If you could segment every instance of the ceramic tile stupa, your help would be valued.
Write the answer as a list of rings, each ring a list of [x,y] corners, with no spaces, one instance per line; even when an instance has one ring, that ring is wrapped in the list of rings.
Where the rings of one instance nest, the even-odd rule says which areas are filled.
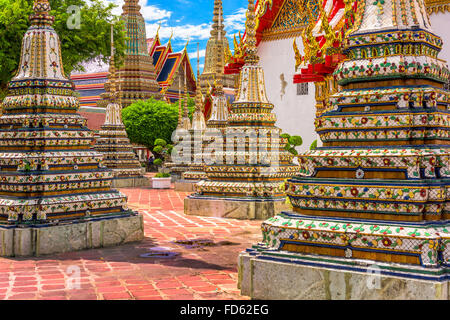
[[[184,77],[184,81],[185,95],[183,100],[179,100],[178,118],[178,122],[176,130],[174,133],[177,134],[177,130],[182,130],[181,136],[180,140],[183,141],[188,138],[186,134],[190,132],[192,128],[192,124],[189,116],[188,103],[189,95],[187,91],[187,78],[186,69],[185,69]],[[191,157],[187,156],[186,159],[183,155],[183,151],[181,151],[179,155],[182,161],[177,161],[173,159],[174,161],[164,163],[164,167],[171,172],[173,180],[177,181],[181,179],[183,173],[189,170],[189,166],[192,162]],[[181,97],[181,89],[182,85],[181,82],[181,77],[179,77],[179,96]],[[179,146],[179,142],[175,142],[173,147],[178,148]],[[174,140],[178,140],[175,137]],[[187,143],[190,145],[190,141]]]
[[[59,38],[52,26],[54,18],[49,15],[50,6],[47,0],[35,0],[34,5],[34,14],[30,16],[31,26],[23,37],[19,68],[9,85],[9,93],[2,103],[3,114],[0,118],[0,224],[0,256],[38,255],[112,245],[139,240],[143,238],[142,217],[128,209],[126,196],[110,188],[113,173],[104,166],[102,155],[91,149],[94,134],[86,128],[86,120],[76,113],[79,101],[74,91],[74,86],[65,75],[63,70]]]
[[[122,120],[122,108],[116,87],[117,87],[116,81],[119,81],[119,89],[121,85],[121,79],[116,80],[116,72],[114,64],[114,54],[111,58],[110,97],[111,102],[107,105],[105,121],[99,133],[99,137],[96,140],[95,149],[104,156],[104,165],[113,171],[114,177],[112,184],[115,187],[134,187],[149,184],[149,180],[144,177],[145,171],[134,152],[123,123]]]
[[[141,8],[138,0],[125,0],[121,17],[125,24],[127,41],[126,42],[127,48],[125,52],[125,58],[124,65],[117,70],[117,74],[122,80],[122,85],[118,93],[121,99],[124,108],[138,100],[146,100],[153,97],[159,100],[164,99],[160,91],[160,87],[157,81],[157,77],[153,63],[153,59],[149,54],[147,44],[145,20],[140,11]],[[110,76],[104,87],[106,92],[101,95],[102,100],[97,101],[97,105],[105,108],[110,101],[111,81],[111,69]]]
[[[262,68],[258,64],[255,33],[255,14],[252,0],[250,0],[247,15],[246,32],[248,39],[246,50],[246,59],[240,75],[240,84],[236,100],[232,105],[232,109],[228,119],[228,126],[225,131],[224,146],[223,150],[216,150],[214,159],[205,168],[208,180],[200,181],[196,186],[196,193],[185,199],[185,213],[192,215],[203,215],[250,219],[263,219],[271,216],[280,211],[285,204],[284,187],[284,180],[294,175],[299,168],[292,164],[293,156],[284,150],[285,141],[280,136],[281,130],[275,127],[276,117],[272,112],[273,106],[266,97],[265,86]]]
[[[207,179],[204,160],[205,156],[203,151],[207,148],[210,140],[207,136],[213,136],[215,131],[224,134],[228,121],[228,102],[223,89],[224,66],[222,57],[223,51],[221,38],[225,36],[222,26],[222,17],[220,14],[218,24],[218,44],[215,48],[216,64],[216,73],[214,81],[214,86],[210,88],[206,99],[203,97],[201,89],[200,80],[201,79],[199,69],[197,71],[196,109],[193,115],[192,129],[189,131],[192,141],[191,154],[192,156],[188,171],[182,173],[182,179],[175,183],[175,191],[195,192],[195,184],[202,180]],[[204,111],[206,104],[210,104],[211,108],[211,114],[209,119],[205,122]],[[199,54],[197,64],[199,67]],[[205,135],[206,130],[210,133]]]
[[[192,144],[191,150],[192,160],[188,167],[188,171],[182,173],[180,181],[175,182],[175,191],[191,192],[194,191],[194,185],[201,180],[206,179],[206,173],[204,172],[203,153],[203,137],[204,133],[207,128],[203,110],[204,102],[204,98],[202,94],[199,82],[200,71],[199,69],[200,61],[199,48],[198,46],[197,55],[197,83],[195,105],[195,109],[193,114],[192,125],[189,131],[191,136]]]
[[[230,49],[228,39],[226,36],[225,26],[223,16],[223,9],[222,0],[214,0],[213,21],[210,34],[212,34],[208,40],[205,55],[205,66],[201,75],[200,76],[200,84],[202,91],[202,93],[206,95],[211,83],[216,79],[218,75],[223,76],[223,84],[226,88],[235,89],[236,87],[236,75],[233,74],[223,75],[223,70],[217,69],[218,62],[224,66],[227,53]]]
[[[324,146],[300,156],[301,170],[299,175],[289,180],[286,186],[287,193],[294,207],[294,212],[285,212],[262,223],[263,242],[242,254],[240,259],[241,287],[243,293],[257,299],[271,298],[290,299],[300,298],[319,299],[426,299],[447,298],[450,254],[449,212],[450,170],[448,141],[449,123],[449,93],[442,88],[449,78],[448,65],[437,57],[443,45],[441,38],[432,31],[423,0],[399,1],[390,0],[376,1],[359,0],[357,15],[353,26],[344,38],[342,48],[347,57],[334,72],[334,76],[341,88],[327,99],[325,110],[317,116],[316,127]],[[255,279],[267,279],[264,284]]]

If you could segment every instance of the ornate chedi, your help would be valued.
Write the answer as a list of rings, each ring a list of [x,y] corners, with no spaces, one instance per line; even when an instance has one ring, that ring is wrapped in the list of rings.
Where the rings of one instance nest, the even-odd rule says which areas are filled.
[[[9,93],[2,103],[3,114],[0,118],[0,222],[9,226],[0,228],[1,255],[35,255],[109,245],[143,238],[142,217],[127,209],[127,197],[110,187],[113,173],[104,166],[102,155],[91,149],[94,134],[86,128],[86,120],[76,113],[79,106],[73,83],[65,76],[62,63],[59,38],[52,26],[55,18],[49,15],[50,6],[47,0],[35,0],[34,5],[34,14],[30,16],[31,26],[23,37],[21,57],[18,71],[9,84]]]
[[[213,23],[212,25],[211,36],[207,43],[207,46],[205,56],[205,66],[200,78],[200,84],[203,94],[206,95],[210,86],[209,84],[214,82],[218,75],[223,75],[223,81],[223,85],[227,88],[236,88],[236,75],[224,75],[223,74],[223,70],[219,69],[218,62],[217,60],[220,60],[220,64],[224,67],[226,57],[229,50],[229,44],[226,36],[225,26],[223,23],[223,17],[222,0],[214,0]]]
[[[102,127],[96,142],[95,149],[104,156],[104,165],[113,171],[114,176],[113,187],[130,187],[143,185],[146,181],[144,177],[145,169],[141,165],[134,151],[126,132],[125,127],[122,121],[122,107],[120,101],[116,101],[118,97],[118,93],[116,89],[116,75],[114,63],[114,54],[111,58],[110,96],[110,102],[106,109],[106,115],[105,122]],[[119,79],[119,90],[120,92],[121,80]]]
[[[187,78],[186,69],[185,67],[184,80],[185,97],[182,101],[180,98],[179,102],[178,123],[176,130],[181,130],[185,133],[187,133],[191,130],[192,124],[189,115],[188,104],[189,94],[187,90]],[[181,179],[183,173],[189,170],[189,166],[191,163],[191,159],[187,160],[183,159],[183,152],[181,152],[179,156],[184,160],[180,161],[174,161],[165,163],[165,167],[169,170],[176,181]],[[179,95],[181,98],[181,88],[182,86],[181,81],[181,77],[179,77]],[[187,139],[183,133],[183,138],[180,140]],[[173,145],[177,148],[178,141]],[[176,191],[181,191],[178,187]],[[177,140],[177,138],[174,139]]]
[[[224,89],[224,81],[226,76],[224,73],[224,60],[222,56],[223,49],[223,45],[222,38],[224,38],[225,34],[221,27],[222,25],[221,20],[219,20],[218,38],[218,43],[216,48],[215,55],[216,59],[210,59],[216,63],[216,73],[214,77],[214,85],[210,93],[211,107],[211,114],[207,122],[208,128],[216,128],[224,131],[224,130],[228,123],[229,110],[227,97],[225,96]]]
[[[450,255],[449,211],[450,169],[448,142],[449,122],[449,93],[442,88],[450,75],[445,63],[437,57],[442,47],[442,40],[432,32],[423,0],[399,1],[370,1],[359,0],[358,5],[362,8],[353,28],[343,42],[343,52],[349,57],[338,66],[334,73],[335,79],[342,88],[328,98],[326,109],[316,120],[316,127],[325,147],[300,155],[301,173],[286,184],[287,193],[294,207],[294,213],[284,213],[262,223],[263,242],[241,256],[244,291],[256,298],[263,298],[265,294],[279,298],[298,297],[302,291],[313,286],[314,279],[325,274],[334,281],[344,281],[343,271],[355,271],[345,274],[345,284],[341,286],[333,282],[326,289],[323,284],[317,284],[318,290],[331,290],[332,297],[363,298],[401,298],[426,299],[445,298],[437,282],[419,282],[414,279],[446,281]],[[250,284],[257,285],[247,267],[271,258],[260,270],[271,268],[272,275],[293,272],[284,276],[295,282],[295,289],[276,284],[276,276],[263,286],[270,290],[263,295],[260,287],[251,293]],[[355,272],[377,273],[382,276],[378,290],[373,286],[365,287],[371,276]],[[299,274],[303,276],[297,281],[293,279]],[[317,298],[327,298],[317,292]]]
[[[199,83],[200,75],[199,67],[200,63],[199,46],[197,52],[197,81],[195,105],[195,110],[193,114],[192,127],[189,131],[191,136],[192,146],[191,151],[192,157],[192,161],[189,165],[188,171],[182,173],[182,180],[175,183],[175,191],[187,191],[189,192],[194,191],[194,185],[199,181],[207,178],[204,170],[203,155],[203,139],[204,133],[207,128],[203,110],[204,100]]]
[[[157,99],[163,99],[163,95],[160,92],[160,87],[157,81],[157,77],[153,63],[152,57],[149,55],[146,36],[145,20],[140,12],[141,8],[137,0],[125,0],[122,13],[121,18],[125,23],[127,42],[127,49],[125,53],[125,58],[124,65],[118,69],[117,74],[122,80],[122,86],[118,93],[124,107],[128,106],[137,100],[146,100],[153,97]],[[109,80],[105,83],[104,88],[106,92],[101,95],[102,100],[97,102],[97,106],[105,107],[110,102],[111,82],[111,74]]]
[[[196,186],[197,193],[185,199],[185,214],[210,215],[234,218],[257,219],[273,216],[285,203],[283,182],[297,171],[298,167],[292,164],[293,156],[283,149],[285,139],[280,138],[281,130],[275,127],[276,117],[272,112],[273,106],[266,97],[263,70],[258,64],[255,33],[255,18],[253,1],[249,0],[246,26],[248,41],[246,48],[245,64],[240,75],[240,83],[237,99],[232,105],[232,109],[228,121],[228,126],[225,131],[224,148],[220,150],[215,150],[215,156],[211,163],[205,167],[208,180],[200,181]]]

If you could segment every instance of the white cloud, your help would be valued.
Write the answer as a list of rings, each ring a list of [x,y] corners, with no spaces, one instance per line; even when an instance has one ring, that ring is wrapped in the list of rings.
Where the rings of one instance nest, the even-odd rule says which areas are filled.
[[[230,15],[226,15],[224,18],[224,23],[226,27],[226,31],[229,32],[240,31],[244,31],[245,29],[246,15],[247,9],[245,8],[241,8],[234,12],[236,13]]]
[[[139,4],[141,7],[141,13],[146,21],[155,21],[159,20],[168,19],[172,16],[172,12],[167,10],[161,9],[156,6],[152,5],[148,5],[148,0],[139,0]],[[117,7],[113,9],[112,13],[115,15],[122,15],[122,8],[125,2],[124,0],[101,0],[105,3],[114,3]]]
[[[169,38],[173,30],[173,35],[172,39],[176,40],[180,40],[187,41],[188,39],[193,40],[204,40],[209,38],[210,36],[211,25],[206,23],[197,25],[191,25],[191,24],[176,26],[171,26],[167,24],[167,21],[161,21],[161,27],[159,31],[159,35],[161,39],[165,39]],[[156,33],[160,23],[149,23],[146,25],[147,37],[153,37]]]
[[[192,52],[188,54],[190,59],[197,59],[197,51],[193,52]],[[201,49],[203,50],[199,50],[199,54],[200,58],[201,58],[205,57],[206,53],[206,49]]]

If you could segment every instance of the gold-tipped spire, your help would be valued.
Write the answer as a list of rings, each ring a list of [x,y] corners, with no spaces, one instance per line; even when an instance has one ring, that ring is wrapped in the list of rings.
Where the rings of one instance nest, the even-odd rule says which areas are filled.
[[[203,99],[200,84],[200,62],[199,43],[197,43],[197,72],[196,91],[196,99],[195,108],[196,112],[201,111],[199,112],[203,112]]]
[[[185,96],[184,111],[184,115],[183,113],[185,120],[188,116],[188,101],[189,95],[187,87],[187,70],[186,72],[187,67],[185,64],[184,69],[184,88]]]
[[[178,124],[177,129],[183,128],[182,127],[182,103],[181,86],[182,86],[181,79],[181,73],[179,73],[179,84],[178,95],[179,99],[178,118]]]
[[[199,43],[197,43],[197,71],[196,92],[195,107],[195,111],[193,115],[192,125],[192,129],[197,130],[205,130],[206,128],[206,123],[205,118],[203,112],[204,107],[203,104],[203,96],[201,90],[200,83],[199,78],[200,80],[200,54]]]
[[[111,47],[110,68],[110,103],[114,103],[116,99],[118,94],[116,86],[116,75],[115,60],[114,55],[115,57],[114,39],[113,26],[111,23]]]
[[[246,64],[255,65],[259,62],[259,58],[257,54],[257,48],[256,43],[257,45],[256,32],[256,18],[254,10],[255,9],[253,0],[248,0],[248,5],[246,25],[246,38],[245,55],[246,53],[245,60]]]
[[[211,36],[214,38],[218,38],[220,36],[224,36],[224,25],[220,23],[223,21],[223,16],[222,1],[220,0],[214,0],[213,19],[213,23],[211,32]]]

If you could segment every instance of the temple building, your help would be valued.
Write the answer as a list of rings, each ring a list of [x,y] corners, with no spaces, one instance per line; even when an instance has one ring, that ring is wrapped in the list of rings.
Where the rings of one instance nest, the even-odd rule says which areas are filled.
[[[326,0],[318,5],[318,20],[323,33],[316,35],[314,25],[308,25],[302,34],[304,49],[296,54],[295,82],[320,82],[332,75],[337,85],[322,102],[314,125],[324,146],[299,155],[300,173],[286,182],[286,191],[294,211],[286,211],[262,223],[263,241],[240,255],[241,294],[260,299],[448,299],[448,268],[450,259],[449,204],[450,175],[449,122],[449,91],[445,88],[450,74],[447,63],[439,57],[444,42],[434,31],[423,0],[401,1],[337,0],[328,11]],[[328,18],[330,13],[341,10],[344,21],[339,27],[333,28]],[[317,104],[313,103],[306,107],[314,109]]]
[[[257,36],[258,54],[260,58],[260,64],[265,71],[268,98],[274,103],[275,107],[274,111],[278,118],[278,126],[285,132],[291,135],[300,135],[303,139],[303,144],[298,150],[305,151],[309,149],[313,141],[318,140],[320,147],[321,141],[315,130],[314,125],[316,110],[308,107],[325,98],[327,90],[323,88],[330,86],[325,81],[313,83],[293,83],[292,79],[295,74],[296,61],[293,46],[294,39],[301,53],[304,49],[301,34],[310,21],[305,5],[307,2],[311,10],[314,22],[318,18],[318,0],[303,1],[297,0],[283,0],[263,1],[256,2],[255,9],[257,20]],[[450,34],[448,30],[450,26],[450,0],[425,0],[425,5],[429,13],[431,24],[436,32],[444,39],[444,46],[441,53],[442,59],[450,60]],[[338,7],[333,5],[336,1],[324,1],[324,8],[330,20],[330,24],[334,29],[343,23],[343,3]],[[234,55],[239,55],[245,42],[245,34],[243,39]],[[315,33],[319,31],[316,24]],[[301,125],[297,122],[301,118]],[[239,72],[235,70],[230,72]]]
[[[220,0],[214,0],[213,22],[212,26],[211,35],[207,43],[205,58],[205,65],[202,73],[200,76],[200,84],[203,94],[206,95],[211,86],[215,81],[216,77],[223,74],[223,70],[218,69],[218,64],[224,66],[225,64],[226,57],[230,50],[229,43],[224,29],[222,1]],[[238,79],[237,75],[233,74],[230,74],[223,76],[223,86],[227,95],[233,100]],[[206,109],[206,119],[209,119],[210,114]]]
[[[156,36],[147,40],[148,52],[152,57],[158,82],[166,100],[173,102],[177,101],[181,98],[182,100],[187,94],[194,98],[196,90],[196,80],[189,57],[187,50],[187,43],[183,50],[179,52],[174,52],[172,47],[171,38],[169,40],[166,44],[162,44],[159,36],[159,32],[157,32]],[[184,76],[186,73],[186,89],[184,85]]]
[[[60,39],[52,26],[55,19],[49,15],[51,9],[48,0],[35,0],[33,7],[34,12],[30,17],[31,25],[23,37],[19,68],[9,84],[9,91],[1,106],[3,112],[0,121],[0,256],[26,256],[56,253],[118,244],[143,239],[143,217],[128,209],[126,196],[110,187],[114,174],[104,166],[102,155],[91,149],[93,134],[86,126],[86,120],[77,113],[79,101],[74,89],[74,85],[65,75],[62,63]]]
[[[276,116],[272,113],[273,105],[266,96],[263,70],[258,64],[255,31],[255,16],[253,8],[253,0],[249,0],[248,4],[246,30],[248,39],[245,51],[244,65],[241,70],[239,90],[230,112],[224,138],[221,133],[216,146],[220,148],[221,140],[224,140],[223,148],[214,151],[214,157],[209,157],[210,163],[205,166],[207,180],[200,181],[195,187],[197,192],[185,199],[185,214],[191,215],[210,216],[244,219],[263,219],[270,217],[279,212],[285,207],[284,180],[292,176],[298,171],[298,167],[292,164],[293,155],[284,150],[286,139],[281,137],[281,130],[275,126]],[[222,85],[219,76],[218,87]]]

